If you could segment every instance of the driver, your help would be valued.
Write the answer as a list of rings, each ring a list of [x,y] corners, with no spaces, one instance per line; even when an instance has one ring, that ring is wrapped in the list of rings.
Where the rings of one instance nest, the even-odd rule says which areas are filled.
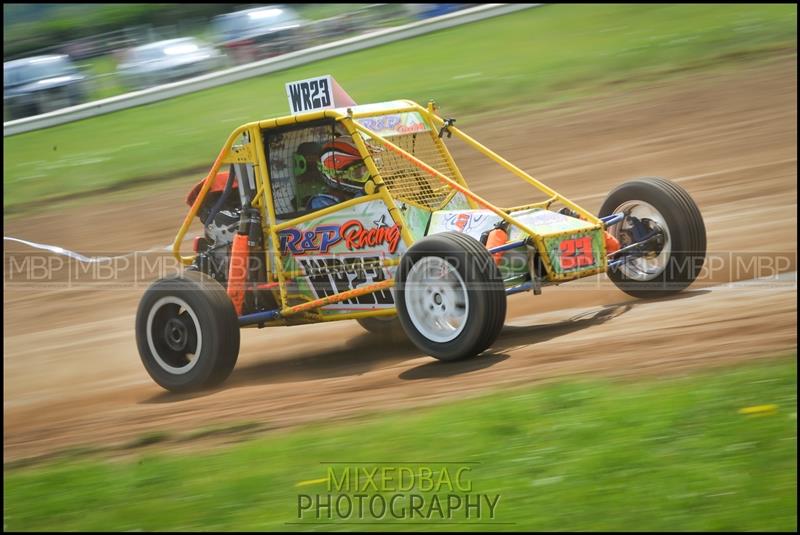
[[[323,175],[318,168],[318,164],[322,151],[322,145],[314,142],[304,142],[299,145],[293,156],[294,162],[293,172],[295,180],[295,196],[296,210],[301,211],[318,208],[311,206],[311,199],[320,196],[332,196],[334,203],[340,202],[339,196],[333,196],[329,187],[326,183]]]
[[[364,194],[364,185],[370,177],[369,173],[357,148],[353,143],[351,135],[339,136],[332,141],[323,145],[311,142],[301,143],[294,156],[294,172],[296,183],[296,198],[300,209],[317,210]]]

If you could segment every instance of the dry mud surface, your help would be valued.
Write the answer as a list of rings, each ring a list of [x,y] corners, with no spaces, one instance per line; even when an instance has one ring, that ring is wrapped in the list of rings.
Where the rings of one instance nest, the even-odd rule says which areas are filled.
[[[796,293],[797,107],[796,67],[793,58],[716,74],[697,74],[541,112],[505,113],[484,122],[464,120],[467,131],[549,185],[590,210],[598,210],[609,189],[629,178],[652,175],[675,179],[695,197],[707,224],[710,256],[702,281],[675,298],[647,302],[628,298],[602,276],[544,290],[543,296],[511,296],[507,325],[492,349],[476,360],[441,365],[404,343],[389,344],[364,331],[354,322],[243,331],[240,359],[230,379],[218,390],[191,397],[168,395],[150,380],[137,357],[133,321],[137,303],[149,280],[127,279],[108,288],[65,285],[63,277],[35,287],[15,285],[6,274],[4,298],[4,461],[34,456],[80,444],[119,444],[155,430],[182,432],[224,422],[259,422],[272,428],[471,396],[483,391],[577,374],[654,375],[771,356],[796,347]],[[6,224],[5,234],[91,254],[120,254],[169,244],[184,214],[183,197],[192,184],[188,181],[157,186],[152,196],[115,193],[43,214],[14,218]],[[460,147],[454,148],[458,162],[475,190],[502,205],[521,205],[530,193],[525,185]],[[774,277],[778,271],[785,276],[756,283],[730,283],[758,277]],[[5,252],[28,251],[24,245],[5,242]]]

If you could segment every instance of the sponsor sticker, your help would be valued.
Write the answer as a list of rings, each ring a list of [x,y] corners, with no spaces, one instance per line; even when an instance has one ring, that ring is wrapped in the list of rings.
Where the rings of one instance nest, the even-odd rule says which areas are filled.
[[[305,273],[305,278],[317,299],[335,295],[367,285],[387,280],[391,276],[380,265],[384,258],[383,254],[363,254],[328,256],[306,256],[298,258],[297,261]],[[394,306],[394,300],[390,289],[384,289],[373,293],[359,296],[323,307],[327,309],[352,310],[361,310],[390,307]]]
[[[328,253],[335,245],[342,243],[348,251],[358,251],[366,249],[377,249],[386,251],[392,255],[396,252],[401,239],[400,228],[397,224],[389,225],[385,213],[377,220],[366,223],[359,219],[351,219],[340,224],[332,224],[320,225],[309,230],[294,228],[285,229],[279,233],[281,252],[296,255],[302,255],[310,253]]]
[[[357,119],[358,123],[379,135],[383,137],[427,131],[430,130],[420,114],[416,112],[405,112],[397,114],[391,114],[373,117]]]
[[[578,234],[566,237],[545,237],[545,245],[552,260],[552,266],[556,273],[575,272],[594,268],[600,264],[603,252],[603,247],[600,241],[603,236],[601,231],[594,231],[587,233]]]

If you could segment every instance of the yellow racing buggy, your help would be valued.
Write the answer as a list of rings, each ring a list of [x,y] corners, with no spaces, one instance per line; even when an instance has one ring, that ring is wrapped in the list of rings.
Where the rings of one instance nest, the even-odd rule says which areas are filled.
[[[445,362],[477,356],[491,346],[504,326],[507,295],[524,292],[539,294],[543,287],[604,273],[622,290],[637,297],[659,296],[684,289],[698,277],[706,255],[706,233],[701,213],[686,191],[674,183],[654,177],[626,182],[611,192],[597,215],[586,211],[458,129],[454,120],[440,117],[433,102],[424,107],[407,99],[366,105],[335,106],[324,76],[316,87],[288,91],[290,103],[302,108],[289,116],[247,123],[232,132],[206,177],[189,194],[190,209],[174,241],[173,252],[186,268],[181,274],[157,280],[143,295],[136,317],[137,346],[145,368],[161,387],[181,393],[220,384],[231,372],[238,357],[241,327],[271,327],[355,319],[369,331],[388,337],[402,331],[421,351]],[[472,191],[447,146],[457,141],[478,152],[529,187],[519,190],[520,205],[502,208]],[[203,235],[194,239],[194,254],[184,257],[179,249],[195,217],[203,224]]]

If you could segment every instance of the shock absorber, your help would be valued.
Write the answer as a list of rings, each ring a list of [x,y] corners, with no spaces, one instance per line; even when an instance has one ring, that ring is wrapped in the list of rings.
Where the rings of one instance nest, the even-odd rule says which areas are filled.
[[[248,223],[249,227],[248,240],[249,257],[248,262],[248,286],[249,290],[245,295],[245,308],[249,311],[277,308],[277,304],[272,293],[268,290],[258,289],[259,285],[267,280],[266,253],[264,246],[264,236],[259,209],[250,209],[251,214]]]
[[[241,211],[239,226],[237,233],[232,242],[229,265],[228,282],[227,292],[232,301],[238,315],[242,315],[244,311],[246,288],[248,277],[248,270],[250,246],[250,229],[252,225],[251,213],[252,209],[248,208]]]
[[[252,170],[249,170],[246,164],[235,164],[234,169],[235,175],[238,182],[240,199],[242,208],[237,233],[232,243],[229,267],[227,292],[238,315],[243,315],[245,311],[248,279],[248,274],[250,267],[250,253],[251,249],[255,250],[260,242],[254,233],[261,233],[260,216],[258,210],[251,207],[251,200],[253,193],[250,182]]]

